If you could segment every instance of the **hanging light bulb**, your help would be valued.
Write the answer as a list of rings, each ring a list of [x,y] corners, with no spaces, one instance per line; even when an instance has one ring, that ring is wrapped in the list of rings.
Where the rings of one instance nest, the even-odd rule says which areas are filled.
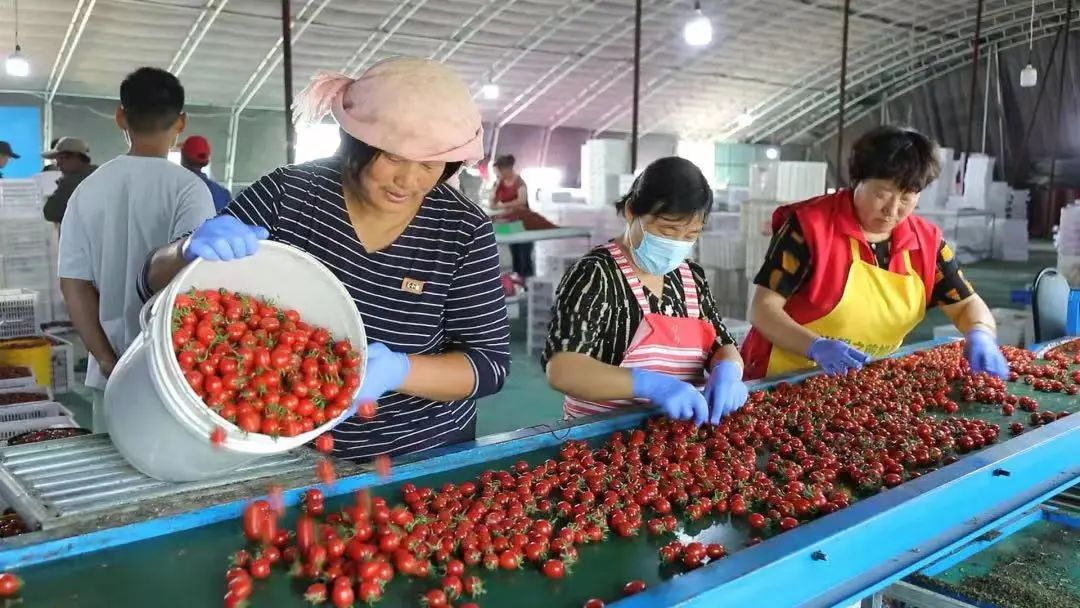
[[[700,1],[695,1],[694,6],[694,11],[695,15],[687,22],[684,28],[684,38],[687,44],[694,46],[707,46],[712,40],[713,32],[711,22],[703,13],[700,5]]]
[[[754,118],[748,109],[740,113],[736,119],[736,123],[739,128],[745,128],[749,126],[754,122]]]
[[[18,1],[14,0],[14,33],[15,47],[14,52],[7,57],[5,64],[5,71],[10,77],[24,78],[30,75],[30,65],[28,60],[22,55],[19,43],[19,33],[18,28],[19,24],[18,5]]]
[[[765,150],[765,155],[768,160],[777,160],[780,154],[778,149],[774,147],[770,147]]]
[[[1035,14],[1035,0],[1032,0],[1032,7],[1029,25],[1029,60],[1026,66],[1020,71],[1020,87],[1029,88],[1036,86],[1038,78],[1038,74],[1037,70],[1030,61],[1033,45],[1033,26]]]
[[[1020,71],[1020,87],[1028,88],[1036,86],[1038,79],[1038,73],[1036,68],[1029,63]]]
[[[5,63],[5,71],[10,77],[23,78],[28,77],[30,73],[30,62],[22,55],[20,46],[16,46],[15,51],[8,56]]]
[[[482,96],[487,100],[494,100],[498,98],[500,93],[500,89],[498,85],[492,82],[485,83],[481,90]]]

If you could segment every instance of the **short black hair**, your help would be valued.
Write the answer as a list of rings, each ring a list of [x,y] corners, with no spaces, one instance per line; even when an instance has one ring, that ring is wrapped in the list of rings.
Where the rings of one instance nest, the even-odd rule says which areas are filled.
[[[355,184],[358,177],[365,167],[383,151],[354,137],[342,129],[339,129],[341,143],[336,154],[344,159],[344,177],[347,185],[351,181]],[[443,183],[459,171],[464,162],[447,162],[438,183]]]
[[[498,156],[494,162],[494,167],[497,169],[512,168],[516,165],[516,160],[514,156],[510,154]]]
[[[904,192],[919,193],[939,176],[941,169],[937,156],[938,146],[928,137],[913,129],[885,125],[871,129],[854,142],[849,158],[849,177],[853,186],[868,179],[879,179],[890,180]]]
[[[185,96],[184,88],[175,76],[167,71],[151,67],[142,67],[128,75],[120,86],[120,99],[126,115],[128,124],[132,131],[139,133],[155,133],[167,130],[172,126],[183,111]]]
[[[713,204],[713,192],[707,180],[698,167],[688,160],[678,157],[664,157],[649,164],[633,183],[631,190],[616,203],[616,210],[620,216],[628,209],[636,217],[647,215],[681,218],[695,216],[705,216],[711,211]]]

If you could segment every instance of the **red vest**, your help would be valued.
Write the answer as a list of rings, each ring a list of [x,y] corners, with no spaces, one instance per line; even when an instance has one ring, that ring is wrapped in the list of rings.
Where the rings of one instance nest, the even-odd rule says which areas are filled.
[[[787,300],[784,310],[801,326],[823,317],[835,308],[842,297],[851,263],[850,238],[859,241],[862,260],[874,264],[875,258],[855,215],[852,190],[845,189],[832,194],[780,207],[773,213],[772,224],[773,232],[777,232],[791,214],[795,215],[808,245],[812,262],[811,273],[796,293]],[[895,227],[890,238],[890,271],[906,275],[902,253],[909,250],[913,268],[924,281],[927,304],[931,302],[936,273],[937,255],[943,235],[937,226],[912,214]],[[772,345],[760,332],[752,328],[741,349],[745,365],[745,379],[761,378],[767,368]]]

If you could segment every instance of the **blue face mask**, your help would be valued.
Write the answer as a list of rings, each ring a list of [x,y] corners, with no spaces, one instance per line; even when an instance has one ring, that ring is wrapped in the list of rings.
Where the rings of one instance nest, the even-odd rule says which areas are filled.
[[[643,228],[643,235],[641,243],[632,249],[635,261],[642,269],[650,274],[661,276],[673,271],[684,261],[688,258],[694,246],[694,241],[683,241],[654,235]],[[630,243],[628,227],[627,238],[628,245]]]

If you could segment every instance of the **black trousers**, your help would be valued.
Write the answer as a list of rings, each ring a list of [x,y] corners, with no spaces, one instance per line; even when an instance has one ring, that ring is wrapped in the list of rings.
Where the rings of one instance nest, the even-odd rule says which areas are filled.
[[[510,245],[510,249],[512,258],[512,267],[514,272],[523,278],[531,277],[535,275],[533,256],[534,247],[533,243],[519,243]]]

